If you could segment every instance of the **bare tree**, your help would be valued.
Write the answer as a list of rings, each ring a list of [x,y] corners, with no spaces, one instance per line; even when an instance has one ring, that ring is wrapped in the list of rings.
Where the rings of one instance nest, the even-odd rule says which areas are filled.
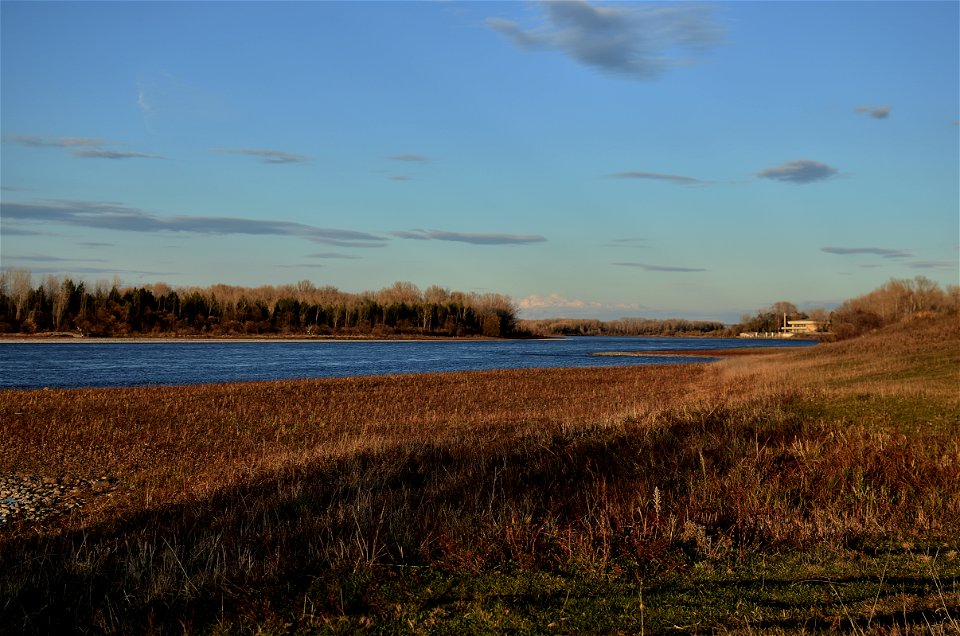
[[[17,321],[21,320],[24,309],[32,291],[32,276],[29,270],[19,269],[15,269],[10,272],[11,280],[11,290],[15,305],[16,311],[15,317]]]
[[[73,291],[73,284],[69,276],[65,276],[55,291],[51,290],[53,297],[53,310],[54,326],[57,331],[61,330],[64,317],[68,308],[71,295]]]
[[[415,284],[405,281],[397,281],[391,286],[380,290],[377,294],[377,301],[384,306],[393,305],[406,304],[412,306],[421,302],[422,298],[422,294],[419,288]]]

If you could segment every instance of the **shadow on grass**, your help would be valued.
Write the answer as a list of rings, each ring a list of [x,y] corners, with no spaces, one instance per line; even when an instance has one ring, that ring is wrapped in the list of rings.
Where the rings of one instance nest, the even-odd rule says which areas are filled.
[[[829,588],[795,577],[757,581],[738,564],[750,554],[873,541],[879,535],[933,532],[938,527],[916,528],[916,512],[939,496],[942,511],[955,504],[948,491],[960,468],[925,460],[925,450],[906,437],[899,441],[834,428],[782,395],[776,404],[748,405],[734,411],[716,406],[678,412],[658,421],[554,428],[512,439],[469,439],[446,445],[410,444],[309,466],[296,466],[200,500],[154,508],[101,522],[82,530],[20,528],[0,535],[0,631],[124,633],[158,631],[206,631],[222,625],[271,631],[349,629],[379,624],[394,632],[434,619],[469,631],[534,630],[549,624],[571,631],[640,630],[645,624],[687,627],[759,625],[818,629],[844,619],[845,597],[815,599],[822,590],[864,587],[852,601],[864,602],[878,593],[867,578],[831,579]],[[885,579],[883,587],[910,598],[936,599],[929,579],[905,576]],[[930,616],[930,607],[903,609],[904,621]],[[937,516],[940,533],[960,526],[955,516]],[[851,618],[880,624],[883,613],[867,614],[860,608]],[[912,483],[918,500],[888,495]],[[643,580],[646,584],[648,611],[642,610]],[[727,568],[744,579],[727,582]],[[452,582],[469,591],[451,594]],[[890,456],[898,466],[881,471]]]

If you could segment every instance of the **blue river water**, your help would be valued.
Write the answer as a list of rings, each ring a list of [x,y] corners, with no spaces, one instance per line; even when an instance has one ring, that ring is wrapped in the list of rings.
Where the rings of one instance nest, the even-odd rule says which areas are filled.
[[[195,384],[308,378],[526,368],[592,367],[701,362],[710,361],[710,357],[616,356],[604,356],[597,353],[638,353],[672,350],[690,351],[744,347],[808,346],[812,341],[617,337],[576,337],[564,339],[537,340],[417,341],[181,341],[147,342],[79,340],[75,342],[22,342],[0,341],[0,388],[81,388]]]

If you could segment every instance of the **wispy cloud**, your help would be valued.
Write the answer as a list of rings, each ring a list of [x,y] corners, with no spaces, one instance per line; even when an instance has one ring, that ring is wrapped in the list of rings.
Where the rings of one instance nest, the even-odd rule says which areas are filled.
[[[958,264],[956,260],[916,260],[912,251],[905,249],[901,249],[874,247],[822,247],[821,251],[828,253],[844,256],[869,255],[898,261],[897,266],[909,268],[907,269],[956,271]],[[882,267],[877,262],[860,264],[859,267],[868,269]]]
[[[388,157],[388,159],[395,161],[406,162],[419,162],[421,163],[430,161],[430,158],[424,155],[414,154],[399,154]]]
[[[633,179],[663,181],[683,185],[707,185],[713,182],[686,176],[639,171],[628,171],[607,175],[612,178],[625,179]]]
[[[88,147],[97,147],[105,145],[111,145],[111,142],[100,138],[88,137],[45,137],[26,135],[5,135],[2,141],[35,147],[55,147],[59,148]]]
[[[110,230],[137,232],[165,232],[216,235],[232,234],[294,236],[318,243],[349,247],[383,247],[386,243],[384,237],[357,231],[317,227],[293,222],[229,217],[195,216],[160,216],[147,213],[141,210],[113,203],[72,201],[51,201],[35,203],[22,203],[0,202],[0,212],[4,221],[14,220],[24,222],[51,223]]]
[[[614,239],[605,245],[612,247],[647,247],[648,239],[639,237],[632,237],[630,238],[624,238]]]
[[[902,249],[894,249],[875,247],[824,247],[820,250],[827,253],[839,255],[849,255],[868,254],[890,259],[907,258],[913,256],[910,251]]]
[[[352,255],[345,254],[332,252],[324,252],[320,253],[314,253],[306,255],[307,258],[326,259],[347,259],[352,260],[359,259],[360,257]]]
[[[103,146],[123,146],[119,143],[92,137],[45,137],[21,135],[3,136],[3,141],[33,147],[48,147],[66,149],[72,155],[79,158],[120,160],[145,158],[152,159],[158,159],[163,157],[155,154],[107,148]]]
[[[9,257],[10,260],[19,261],[48,263],[61,262],[79,262],[102,263],[107,262],[107,259],[74,258],[68,258],[44,255],[27,256],[21,255],[14,255]]]
[[[180,119],[209,118],[225,111],[225,102],[221,96],[210,92],[205,88],[191,84],[167,71],[157,70],[142,75],[136,79],[136,106],[140,111],[145,127],[149,130],[154,130],[155,125]]]
[[[138,92],[137,99],[137,106],[141,113],[144,123],[147,128],[152,130],[153,125],[154,111],[148,95],[148,89],[143,82],[138,82],[137,85]]]
[[[325,267],[325,265],[316,263],[300,263],[302,264],[288,265],[276,265],[276,267],[284,269],[300,269],[304,268],[319,269]]]
[[[86,150],[76,150],[72,151],[72,155],[83,158],[96,158],[117,160],[137,158],[144,158],[157,159],[162,157],[158,155],[131,151],[121,151],[101,149],[88,149]]]
[[[8,223],[4,223],[4,219],[0,218],[0,227],[2,227],[2,235],[6,237],[13,236],[52,236],[52,233],[44,231],[38,231],[26,229],[22,227],[13,226]]]
[[[889,106],[881,106],[861,105],[854,108],[856,112],[867,115],[875,119],[884,119],[888,118],[893,108]]]
[[[432,240],[460,242],[478,245],[513,245],[543,242],[547,239],[538,235],[521,235],[498,233],[470,233],[416,229],[418,230],[392,232],[391,234],[399,238],[418,240]]]
[[[272,149],[246,148],[212,148],[212,152],[244,155],[254,157],[260,160],[264,163],[273,164],[303,163],[310,161],[308,156],[301,154]]]
[[[73,261],[77,259],[63,259],[38,257],[37,261],[44,264],[39,265],[30,264],[28,268],[32,274],[64,274],[73,276],[80,275],[111,275],[126,274],[142,276],[168,276],[181,275],[183,272],[118,269],[106,267],[78,266],[65,266],[59,263]],[[9,269],[16,266],[5,265],[3,269]]]
[[[769,167],[756,174],[757,177],[797,184],[806,184],[829,179],[836,175],[838,171],[829,165],[817,161],[807,160],[793,160],[777,166]]]
[[[413,180],[413,178],[409,176],[403,175],[393,175],[389,177],[389,179],[395,181],[408,181]]]
[[[905,263],[906,267],[913,269],[932,269],[957,271],[958,263],[957,261],[942,260],[919,260],[916,261]]]
[[[697,272],[703,272],[708,270],[702,268],[698,268],[671,266],[648,264],[633,262],[615,262],[614,265],[621,266],[638,268],[645,271],[656,272],[692,273]]]
[[[623,5],[601,6],[577,0],[560,2],[539,2],[545,20],[539,27],[525,28],[510,20],[489,17],[487,24],[521,49],[529,51],[548,50],[561,51],[579,63],[606,72],[629,78],[647,80],[655,79],[668,69],[692,64],[708,51],[722,42],[724,30],[714,18],[712,8],[706,5]]]

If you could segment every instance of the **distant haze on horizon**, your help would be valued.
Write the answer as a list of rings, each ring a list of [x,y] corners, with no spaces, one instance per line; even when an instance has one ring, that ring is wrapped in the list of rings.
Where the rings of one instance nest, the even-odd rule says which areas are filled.
[[[306,279],[352,292],[382,289],[396,281],[510,295],[525,317],[683,317],[730,321],[779,300],[827,309],[895,278],[926,277],[944,286],[960,283],[960,2],[829,2],[606,3],[568,2],[5,2],[0,3],[0,267],[93,281],[118,276],[127,284],[278,286]]]

